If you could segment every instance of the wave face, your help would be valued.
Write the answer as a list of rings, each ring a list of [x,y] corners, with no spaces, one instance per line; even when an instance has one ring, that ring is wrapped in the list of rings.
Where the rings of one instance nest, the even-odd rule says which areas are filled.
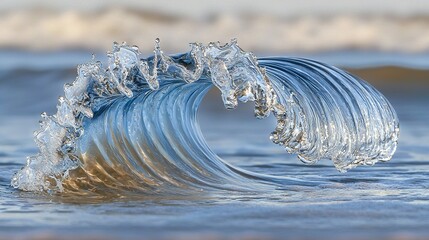
[[[199,104],[209,89],[214,86],[220,90],[222,99],[226,108],[233,109],[240,102],[255,101],[255,117],[264,118],[271,114],[275,116],[277,124],[269,137],[274,143],[280,145],[306,163],[314,163],[321,159],[331,159],[338,170],[345,171],[359,165],[371,165],[379,161],[388,161],[396,150],[399,131],[399,123],[395,111],[385,97],[367,83],[337,68],[307,59],[277,57],[257,59],[254,55],[241,49],[234,40],[223,46],[213,42],[208,45],[191,44],[191,52],[172,56],[165,55],[161,50],[157,39],[154,55],[146,59],[140,59],[138,47],[115,43],[106,68],[99,62],[94,60],[78,67],[78,75],[74,83],[65,85],[65,97],[60,97],[55,116],[42,115],[41,128],[33,134],[40,151],[37,155],[28,157],[27,164],[13,176],[11,183],[13,187],[28,191],[69,192],[74,193],[115,193],[125,191],[156,195],[163,194],[187,194],[192,191],[215,189],[241,191],[264,189],[268,186],[283,184],[309,184],[305,180],[257,174],[234,167],[220,159],[205,142],[196,119]]]

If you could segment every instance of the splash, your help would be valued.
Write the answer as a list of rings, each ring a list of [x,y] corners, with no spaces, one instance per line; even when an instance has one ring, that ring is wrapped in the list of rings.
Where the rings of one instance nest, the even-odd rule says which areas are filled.
[[[281,184],[305,184],[305,180],[299,180],[288,177],[276,177],[248,172],[230,165],[219,158],[206,144],[196,120],[197,109],[206,92],[214,85],[220,90],[223,103],[227,109],[233,109],[241,102],[254,101],[256,118],[264,118],[273,113],[278,123],[269,137],[274,143],[284,147],[289,153],[296,154],[301,161],[312,164],[321,159],[331,159],[338,170],[345,171],[359,165],[371,165],[391,158],[396,149],[399,132],[399,123],[395,111],[385,97],[367,83],[339,69],[311,60],[285,57],[257,58],[251,53],[243,51],[234,40],[223,46],[218,43],[203,44],[193,43],[189,52],[172,56],[164,54],[157,39],[153,57],[141,58],[138,47],[115,43],[112,51],[108,53],[108,63],[106,67],[96,60],[78,66],[78,76],[74,82],[64,86],[64,97],[59,98],[56,115],[50,116],[43,112],[40,122],[40,129],[33,134],[40,152],[34,156],[28,157],[26,165],[13,176],[11,183],[13,187],[28,191],[73,192],[111,192],[122,191],[143,192],[149,194],[184,194],[190,190],[213,189],[241,190],[256,189],[264,185]]]

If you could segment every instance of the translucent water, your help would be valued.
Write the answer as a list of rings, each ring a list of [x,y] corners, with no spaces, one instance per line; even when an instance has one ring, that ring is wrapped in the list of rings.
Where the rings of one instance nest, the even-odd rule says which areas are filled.
[[[79,66],[77,79],[64,87],[65,97],[59,97],[56,115],[50,116],[43,112],[39,130],[34,133],[35,140],[40,150],[39,154],[28,158],[27,165],[12,178],[12,186],[29,191],[41,191],[78,192],[103,194],[118,191],[140,191],[146,194],[189,194],[189,190],[197,191],[211,189],[256,191],[270,189],[277,184],[281,187],[292,184],[307,185],[316,183],[296,179],[292,176],[277,177],[244,171],[222,161],[207,145],[200,131],[196,118],[197,109],[203,97],[213,84],[220,90],[224,106],[228,109],[235,109],[239,102],[255,101],[254,115],[258,118],[265,118],[273,112],[277,123],[270,137],[273,142],[284,147],[290,153],[295,153],[303,162],[312,164],[321,159],[331,159],[338,170],[343,171],[363,164],[372,165],[378,161],[388,161],[395,151],[399,132],[399,123],[394,110],[384,96],[368,84],[339,69],[306,59],[276,57],[258,59],[251,53],[243,51],[234,40],[222,47],[219,43],[201,44],[191,44],[191,52],[174,56],[165,55],[161,50],[157,39],[153,57],[139,60],[139,49],[133,46],[114,44],[112,52],[108,52],[108,66],[104,69],[101,62],[95,60]]]

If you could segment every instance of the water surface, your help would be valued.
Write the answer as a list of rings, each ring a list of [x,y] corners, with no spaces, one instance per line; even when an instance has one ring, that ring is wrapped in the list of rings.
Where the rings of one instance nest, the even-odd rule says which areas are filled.
[[[233,236],[244,238],[250,236],[273,238],[282,238],[286,234],[297,237],[339,238],[351,234],[359,238],[379,236],[385,238],[398,236],[427,238],[429,222],[429,134],[429,103],[428,84],[424,81],[429,74],[420,64],[420,69],[383,67],[383,61],[374,69],[351,69],[357,74],[371,81],[391,102],[398,114],[401,126],[401,133],[398,149],[391,161],[370,167],[360,167],[345,174],[337,172],[330,161],[323,161],[311,166],[304,165],[292,155],[288,155],[282,148],[271,143],[267,136],[275,124],[274,118],[259,120],[253,118],[251,104],[242,105],[234,111],[224,110],[219,94],[209,93],[201,107],[199,117],[204,135],[215,152],[230,163],[248,170],[282,176],[289,176],[322,182],[321,185],[282,189],[264,194],[248,192],[234,194],[230,193],[160,199],[142,197],[134,199],[108,198],[82,201],[73,197],[49,196],[18,191],[9,187],[11,175],[24,165],[25,157],[38,151],[32,139],[32,131],[38,128],[39,114],[44,111],[53,114],[57,97],[62,94],[63,84],[75,78],[75,64],[86,61],[91,57],[78,53],[55,53],[43,56],[20,53],[1,53],[0,90],[0,223],[1,237],[7,239],[11,236],[44,236],[49,235],[72,238],[76,233],[79,237],[96,236],[103,237],[128,236],[132,238],[147,237],[193,237],[210,236],[217,238]],[[364,65],[365,61],[356,54],[340,55],[345,59],[354,59]],[[330,59],[342,59],[338,56]]]

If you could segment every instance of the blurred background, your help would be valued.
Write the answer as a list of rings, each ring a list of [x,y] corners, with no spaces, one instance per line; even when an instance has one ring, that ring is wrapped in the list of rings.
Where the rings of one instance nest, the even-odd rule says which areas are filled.
[[[78,0],[71,1],[27,0],[14,1],[6,0],[0,3],[0,47],[30,50],[47,51],[84,48],[104,51],[111,46],[112,41],[125,41],[137,45],[148,52],[153,46],[153,40],[157,37],[161,38],[163,47],[170,52],[185,51],[188,43],[193,42],[228,41],[232,38],[237,37],[242,48],[262,53],[313,52],[347,50],[367,50],[389,52],[419,53],[429,50],[429,3],[424,0],[370,0],[350,1],[334,0],[302,1],[288,0],[250,1],[243,0],[229,1],[210,0],[208,1],[186,0],[178,2],[166,0],[150,1],[127,0],[123,1],[103,0],[90,1]]]

